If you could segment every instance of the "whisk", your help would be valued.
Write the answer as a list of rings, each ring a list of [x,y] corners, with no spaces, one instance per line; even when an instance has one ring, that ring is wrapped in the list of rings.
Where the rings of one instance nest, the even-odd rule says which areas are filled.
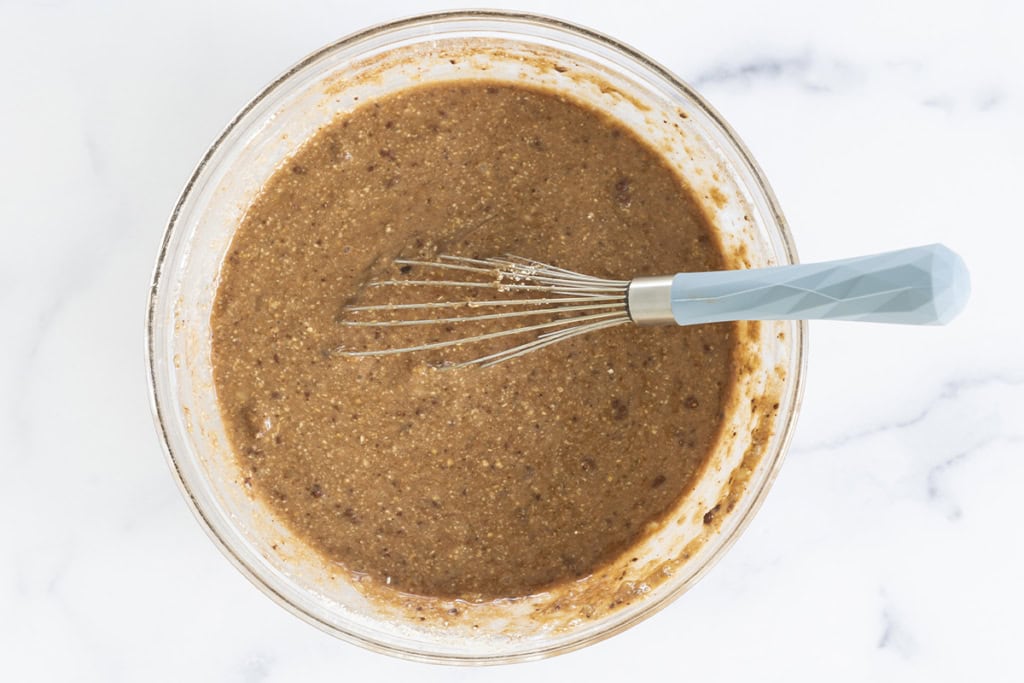
[[[439,297],[428,301],[348,306],[341,324],[351,327],[393,328],[431,325],[455,332],[454,337],[405,346],[387,346],[387,335],[380,335],[386,345],[379,348],[337,350],[343,356],[379,356],[446,348],[528,335],[528,340],[453,365],[493,365],[581,335],[629,323],[640,325],[684,325],[743,320],[799,320],[822,319],[926,325],[947,324],[964,308],[970,292],[969,274],[961,258],[940,243],[837,261],[742,270],[679,273],[675,275],[617,280],[594,277],[519,256],[483,258],[443,255],[434,260],[395,260],[401,276],[373,282],[368,286],[416,289],[441,288]],[[459,336],[457,326],[471,322],[503,325],[497,330]],[[458,290],[487,294],[482,298],[452,298]]]

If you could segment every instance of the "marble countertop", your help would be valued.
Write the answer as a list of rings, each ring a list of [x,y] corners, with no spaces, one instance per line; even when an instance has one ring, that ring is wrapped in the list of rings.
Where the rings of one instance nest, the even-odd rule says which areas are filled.
[[[31,2],[0,2],[0,61],[4,71],[0,181],[0,298],[6,318],[0,338],[0,679],[11,681],[120,681],[557,680],[578,679],[740,681],[1021,681],[1024,671],[1017,649],[1024,631],[1024,496],[1024,316],[1020,315],[1024,136],[1024,5],[1008,0],[970,3],[912,1],[826,2],[526,2],[518,7],[561,16],[630,42],[697,86],[737,129],[772,180],[805,260],[823,260],[940,240],[960,252],[972,270],[974,294],[966,313],[949,327],[921,329],[833,323],[813,323],[805,405],[787,463],[760,514],[728,555],[697,587],[650,620],[604,643],[554,660],[480,671],[399,662],[335,640],[284,612],[241,577],[202,533],[173,483],[151,424],[143,360],[143,314],[150,273],[167,215],[194,164],[234,112],[275,75],[316,47],[372,23],[445,6],[405,2]]]

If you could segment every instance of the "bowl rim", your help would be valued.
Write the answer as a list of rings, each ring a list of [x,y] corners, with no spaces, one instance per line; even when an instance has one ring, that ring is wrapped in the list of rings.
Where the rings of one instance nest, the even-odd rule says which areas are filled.
[[[163,452],[175,481],[194,517],[219,550],[253,585],[284,609],[324,632],[367,649],[407,660],[437,664],[476,665],[509,663],[535,660],[574,651],[616,635],[659,612],[700,580],[731,548],[762,506],[788,452],[802,404],[807,366],[808,322],[799,320],[791,342],[797,362],[792,391],[792,408],[777,427],[777,452],[764,454],[773,460],[751,502],[730,533],[712,550],[706,561],[689,578],[640,610],[591,635],[563,643],[508,655],[438,654],[391,645],[336,626],[298,607],[239,557],[229,544],[218,534],[187,482],[177,461],[167,427],[168,408],[159,396],[156,356],[156,315],[167,260],[181,212],[214,155],[248,114],[291,77],[329,53],[376,36],[425,25],[476,20],[504,22],[513,25],[539,25],[544,28],[577,36],[609,49],[646,68],[692,99],[722,132],[752,176],[767,203],[787,257],[790,263],[798,263],[796,246],[776,196],[755,158],[726,120],[697,91],[658,62],[615,38],[568,21],[538,13],[503,10],[476,9],[430,12],[382,22],[344,36],[308,54],[266,85],[236,113],[215,139],[193,169],[167,220],[148,290],[144,336],[149,404]]]

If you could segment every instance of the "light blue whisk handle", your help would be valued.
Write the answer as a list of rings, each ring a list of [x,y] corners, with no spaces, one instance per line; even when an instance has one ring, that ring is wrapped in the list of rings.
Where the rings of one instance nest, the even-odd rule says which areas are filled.
[[[671,278],[670,303],[672,317],[680,325],[739,320],[789,320],[822,319],[929,325],[949,323],[964,307],[970,294],[969,275],[962,259],[942,244],[934,244],[874,255],[820,263],[792,265],[759,269],[677,274]],[[638,294],[637,311],[642,310],[642,297]]]

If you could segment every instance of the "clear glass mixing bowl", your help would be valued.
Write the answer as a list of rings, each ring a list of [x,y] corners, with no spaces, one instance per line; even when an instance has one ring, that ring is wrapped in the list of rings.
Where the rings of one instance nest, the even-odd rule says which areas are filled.
[[[769,185],[738,137],[698,94],[654,61],[606,36],[558,20],[525,14],[473,11],[420,16],[364,30],[317,51],[272,82],[235,117],[197,165],[169,220],[151,286],[146,329],[151,396],[156,423],[175,477],[195,515],[222,551],[249,580],[286,609],[331,634],[378,651],[407,658],[450,663],[498,663],[545,657],[588,645],[623,630],[673,601],[705,573],[733,542],[759,506],[781,464],[797,415],[805,366],[806,324],[789,322],[741,325],[741,340],[751,352],[719,448],[696,487],[649,537],[596,579],[528,598],[483,604],[377,599],[375,590],[321,560],[247,494],[225,436],[212,379],[210,317],[220,265],[241,215],[274,169],[325,121],[368,100],[415,84],[474,78],[526,82],[556,89],[615,116],[659,149],[698,192],[720,231],[724,247],[746,267],[796,262],[794,244]],[[463,619],[444,618],[449,609],[463,610]]]

